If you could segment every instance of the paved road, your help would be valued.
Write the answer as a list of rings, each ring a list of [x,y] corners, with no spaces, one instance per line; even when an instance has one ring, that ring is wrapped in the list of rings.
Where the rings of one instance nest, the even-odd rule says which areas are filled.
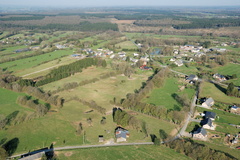
[[[188,123],[193,119],[191,117],[195,116],[194,115],[194,109],[196,105],[196,103],[198,91],[196,91],[196,93],[193,99],[190,107],[190,111],[188,113],[187,117],[183,126],[180,131],[177,135],[176,137],[181,137],[187,134],[185,134],[186,127],[187,129]]]
[[[44,151],[47,152],[54,150],[53,151],[67,150],[74,149],[89,148],[105,147],[121,146],[125,146],[140,145],[152,145],[155,143],[151,142],[145,142],[141,143],[123,143],[115,144],[99,145],[89,145],[73,146],[57,147],[52,149],[48,149]],[[19,157],[22,155],[26,154],[28,153],[24,153],[16,155],[15,155],[8,158],[10,159],[14,158]]]

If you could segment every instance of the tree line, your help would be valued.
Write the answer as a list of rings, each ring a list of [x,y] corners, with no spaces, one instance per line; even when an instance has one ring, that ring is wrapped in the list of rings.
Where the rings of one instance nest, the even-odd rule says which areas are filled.
[[[140,121],[135,117],[129,114],[125,111],[119,108],[113,108],[113,121],[116,123],[118,124],[116,125],[120,125],[124,127],[130,126],[131,127],[134,129],[138,129],[136,130],[140,129],[141,121]]]
[[[177,152],[185,155],[193,159],[214,159],[231,160],[236,160],[238,159],[228,154],[221,151],[214,150],[203,144],[200,144],[189,139],[178,139],[166,144],[169,148],[173,149]]]
[[[160,88],[164,83],[165,78],[168,76],[169,72],[168,68],[164,68],[159,71],[149,80],[138,90],[135,90],[135,93],[131,93],[127,94],[126,98],[121,100],[121,104],[123,108],[127,108],[135,111],[149,115],[160,119],[167,120],[176,124],[180,124],[184,119],[185,115],[184,111],[178,108],[174,110],[169,110],[163,106],[157,106],[153,104],[151,104],[145,103],[140,101],[145,97],[155,88]],[[181,96],[177,98],[180,102]]]
[[[47,74],[47,75],[43,77],[43,79],[36,82],[35,86],[39,86],[52,82],[68,77],[75,74],[75,73],[82,72],[82,69],[89,67],[93,65],[95,66],[99,66],[106,67],[107,64],[105,60],[98,58],[85,58],[67,65],[61,66],[55,69],[51,70],[51,72]]]
[[[99,78],[95,78],[84,80],[78,83],[79,82],[72,82],[64,84],[62,88],[59,88],[56,90],[51,91],[51,94],[55,94],[59,92],[63,92],[61,91],[72,89],[77,87],[82,86],[89,84],[94,83],[100,80],[101,79],[105,79],[110,77],[115,76],[119,74],[121,74],[121,72],[119,72],[115,71],[117,72],[112,72],[106,73],[102,75],[99,76]]]
[[[26,106],[30,108],[34,109],[37,116],[43,116],[47,113],[50,108],[50,105],[48,104],[44,104],[46,105],[39,103],[37,99],[33,100],[26,96],[20,96],[18,97],[16,102],[21,105],[24,106]]]
[[[21,78],[11,75],[7,75],[9,76],[6,76],[1,79],[0,80],[0,87],[17,92],[22,92],[27,93],[27,94],[42,100],[55,106],[62,107],[64,102],[64,99],[59,97],[60,96],[56,96],[49,94],[51,93],[46,93],[40,89],[36,87],[31,86],[32,81],[28,81],[23,80],[22,82],[24,81],[24,83],[17,83],[20,82],[21,82]]]
[[[118,27],[117,24],[109,23],[107,22],[91,23],[87,21],[76,24],[49,24],[41,26],[42,25],[24,25],[18,24],[4,23],[0,23],[0,28],[4,29],[15,28],[19,28],[29,30],[34,30],[38,29],[43,30],[52,30],[57,31],[55,30],[64,31],[81,31],[85,32],[89,31],[93,32],[94,31],[107,31],[109,30],[118,31]]]
[[[173,25],[173,28],[178,29],[188,29],[205,28],[212,28],[227,27],[240,26],[240,20],[236,18],[224,18],[226,19],[220,18],[222,19],[218,18],[219,19],[213,18],[209,19],[205,18],[206,19],[195,18],[197,19],[191,19],[191,23],[187,24],[183,24]]]
[[[29,16],[31,17],[27,16],[25,17],[14,17],[4,18],[0,18],[0,21],[20,21],[35,20],[40,20],[45,18],[45,16]]]

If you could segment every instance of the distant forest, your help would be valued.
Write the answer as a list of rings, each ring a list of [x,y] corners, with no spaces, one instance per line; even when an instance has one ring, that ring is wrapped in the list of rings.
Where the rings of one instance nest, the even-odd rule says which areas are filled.
[[[35,25],[19,25],[15,24],[7,23],[4,24],[0,23],[0,28],[5,28],[3,29],[10,28],[19,28],[31,30],[37,29],[48,30],[59,30],[66,31],[64,30],[71,31],[105,31],[109,30],[118,31],[118,27],[117,24],[109,23],[108,22],[92,23],[86,21],[78,24],[48,24],[43,26]]]
[[[14,15],[6,14],[0,14],[0,29],[9,29],[13,28],[32,30],[39,29],[43,30],[82,31],[105,31],[109,30],[118,31],[118,25],[110,22],[110,19],[114,18],[118,20],[136,20],[133,25],[140,26],[149,26],[153,27],[166,26],[171,26],[176,29],[185,29],[208,28],[231,27],[240,26],[240,19],[238,18],[240,14],[237,10],[205,9],[201,11],[194,11],[190,8],[187,8],[187,10],[178,9],[174,10],[161,9],[155,8],[147,9],[128,8],[124,9],[119,9],[106,11],[102,13],[97,12],[89,13],[68,13],[46,14],[18,14]],[[44,21],[47,17],[60,17],[58,16],[67,17],[73,24],[68,23],[54,22],[46,24]],[[78,16],[82,20],[86,21],[80,22],[73,19],[71,20],[71,16]],[[41,24],[33,23],[32,22],[30,26],[27,21],[35,22],[33,20],[40,22]],[[173,22],[172,24],[168,23],[166,24],[160,21],[165,21],[170,20],[169,22]],[[16,22],[24,22],[22,23],[14,23]],[[93,20],[97,19],[97,21]]]

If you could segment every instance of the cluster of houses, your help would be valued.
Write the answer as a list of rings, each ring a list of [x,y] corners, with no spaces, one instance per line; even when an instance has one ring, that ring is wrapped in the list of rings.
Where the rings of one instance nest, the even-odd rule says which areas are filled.
[[[37,40],[33,38],[29,39],[29,36],[24,36],[26,37],[9,37],[4,39],[0,41],[1,44],[14,44],[21,45],[19,44],[29,45],[33,44],[38,43],[38,40]]]
[[[192,137],[195,138],[202,139],[206,139],[208,135],[207,136],[207,132],[206,129],[213,130],[215,130],[216,126],[213,124],[213,120],[214,121],[216,117],[216,113],[207,111],[205,111],[205,112],[201,114],[204,118],[200,123],[201,127],[197,128],[198,129],[192,132]]]
[[[179,46],[179,49],[175,49],[173,50],[174,58],[171,58],[170,61],[177,65],[179,67],[184,65],[184,63],[191,62],[193,61],[193,58],[190,58],[189,61],[185,61],[181,58],[184,57],[189,57],[190,54],[190,57],[195,57],[199,58],[206,55],[206,53],[215,51],[218,52],[224,52],[228,51],[224,48],[212,48],[208,49],[204,48],[201,46],[187,45],[183,45],[185,46]]]

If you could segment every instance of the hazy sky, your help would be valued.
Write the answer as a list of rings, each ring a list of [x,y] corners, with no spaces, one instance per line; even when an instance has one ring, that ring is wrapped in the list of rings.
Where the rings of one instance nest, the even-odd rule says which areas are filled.
[[[54,7],[54,6],[58,7],[59,6],[63,7],[64,6],[68,7],[72,6],[76,7],[95,6],[235,6],[240,5],[240,0],[0,0],[0,6],[3,5],[11,5],[32,6],[50,6]]]

